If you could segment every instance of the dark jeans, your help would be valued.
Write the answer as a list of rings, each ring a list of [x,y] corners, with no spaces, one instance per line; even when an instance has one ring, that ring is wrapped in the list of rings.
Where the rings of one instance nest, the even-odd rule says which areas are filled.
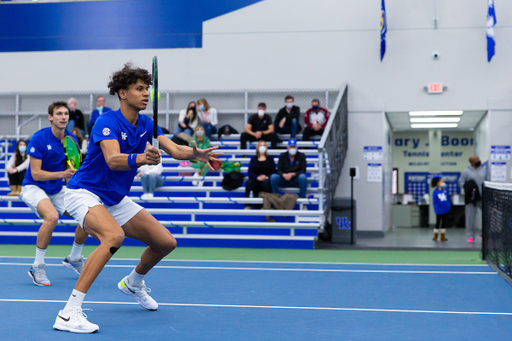
[[[447,214],[437,215],[436,216],[436,222],[435,229],[446,229],[448,226],[448,222],[450,218],[449,213],[445,213]]]
[[[290,134],[291,138],[295,138],[296,134],[301,130],[300,124],[299,126],[297,118],[293,118],[291,123],[292,124],[288,126],[286,125],[281,128],[279,126],[279,122],[275,122],[275,132],[281,134]]]
[[[242,149],[246,149],[247,147],[247,141],[249,141],[253,142],[258,141],[254,136],[249,134],[245,132],[244,131],[241,135],[240,140],[240,148]],[[277,136],[274,132],[270,134],[262,135],[260,139],[259,140],[270,141],[271,143],[271,148],[276,150],[277,146]]]
[[[298,187],[300,190],[300,198],[306,198],[306,191],[308,183],[307,178],[305,174],[300,174],[299,176],[292,179],[288,181],[283,178],[278,174],[272,174],[270,178],[271,185],[272,189],[272,192],[278,194],[279,192],[279,186],[284,187]]]
[[[211,135],[217,132],[217,128],[210,123],[202,122],[202,125],[205,130],[205,134],[211,141]]]
[[[310,141],[310,137],[316,135],[322,135],[324,131],[324,129],[320,129],[319,131],[315,131],[314,129],[307,127],[304,129],[303,136],[303,141]]]
[[[259,192],[263,192],[272,193],[271,185],[270,183],[270,179],[269,179],[262,181],[253,178],[249,178],[246,182],[246,192],[245,196],[248,198],[250,195],[250,193],[252,190],[254,197],[258,197]],[[262,206],[263,205],[260,204],[256,205],[257,210],[258,209],[262,207]],[[252,204],[246,204],[246,206],[252,206]]]
[[[16,185],[22,185],[22,183],[24,179],[25,173],[26,172],[24,169],[23,171],[12,174],[8,174],[9,182],[9,183],[11,186]]]

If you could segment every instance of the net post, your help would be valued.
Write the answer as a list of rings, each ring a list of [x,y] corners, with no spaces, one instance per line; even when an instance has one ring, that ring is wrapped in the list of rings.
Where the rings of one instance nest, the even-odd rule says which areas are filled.
[[[487,251],[486,247],[487,236],[486,215],[487,212],[486,207],[486,195],[485,182],[482,186],[482,260],[486,260],[486,255]]]

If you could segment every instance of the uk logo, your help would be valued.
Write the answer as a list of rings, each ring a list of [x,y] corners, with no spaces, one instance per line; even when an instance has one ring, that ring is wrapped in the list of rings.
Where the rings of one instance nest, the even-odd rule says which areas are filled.
[[[125,140],[127,139],[127,133],[123,132],[121,134],[122,139]]]
[[[103,135],[106,136],[110,135],[110,129],[108,128],[104,128],[102,131]]]
[[[52,150],[52,146],[51,145],[47,145],[48,150]]]
[[[350,230],[351,228],[351,221],[349,221],[346,217],[340,218],[342,217],[336,217],[336,222],[340,230]]]

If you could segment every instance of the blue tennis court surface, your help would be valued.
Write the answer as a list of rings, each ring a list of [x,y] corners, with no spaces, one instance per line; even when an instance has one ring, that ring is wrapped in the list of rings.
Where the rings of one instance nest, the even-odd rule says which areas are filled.
[[[190,261],[162,261],[146,278],[146,285],[152,289],[151,295],[161,304],[157,312],[147,311],[117,289],[117,283],[132,270],[136,260],[112,260],[102,272],[87,295],[83,306],[90,321],[100,326],[99,332],[92,335],[78,335],[53,330],[52,325],[59,310],[63,308],[76,282],[77,275],[61,265],[61,259],[47,259],[47,274],[52,283],[51,287],[36,287],[27,274],[33,258],[0,257],[0,271],[3,285],[0,294],[0,340],[73,340],[78,339],[113,340],[395,340],[509,340],[509,327],[512,323],[512,287],[487,266],[393,265]]]

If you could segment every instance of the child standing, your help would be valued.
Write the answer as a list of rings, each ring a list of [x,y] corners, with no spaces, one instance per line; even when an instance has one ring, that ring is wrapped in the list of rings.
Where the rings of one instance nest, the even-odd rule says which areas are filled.
[[[445,235],[449,217],[449,213],[451,209],[451,202],[447,186],[444,180],[441,176],[435,176],[431,182],[431,187],[436,187],[433,193],[433,204],[437,219],[436,224],[434,231],[433,241],[437,241],[438,235],[440,232],[441,236],[441,241],[448,241]],[[441,230],[439,228],[441,224]]]

